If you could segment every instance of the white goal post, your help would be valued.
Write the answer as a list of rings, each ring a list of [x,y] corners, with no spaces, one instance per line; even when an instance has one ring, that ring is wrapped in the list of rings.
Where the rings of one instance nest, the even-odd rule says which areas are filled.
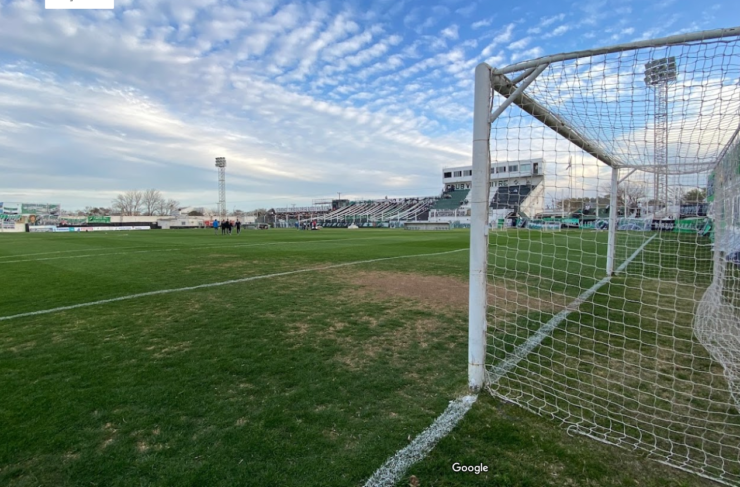
[[[471,219],[468,380],[471,391],[485,388],[497,397],[566,424],[570,430],[612,444],[644,451],[647,457],[732,486],[740,482],[740,27],[673,36],[539,58],[497,69],[482,63],[475,70]],[[492,197],[503,187],[539,187],[544,205],[541,215],[521,215],[519,227],[492,233]],[[500,174],[511,161],[544,160],[539,170]],[[499,182],[491,185],[494,172]]]

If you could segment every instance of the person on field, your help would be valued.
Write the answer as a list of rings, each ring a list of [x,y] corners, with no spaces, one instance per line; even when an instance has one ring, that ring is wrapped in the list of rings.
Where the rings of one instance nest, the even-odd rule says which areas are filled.
[[[213,222],[214,234],[218,235],[219,222],[216,218]]]
[[[223,236],[226,232],[227,225],[227,221],[225,220],[224,220],[221,225],[221,233]]]
[[[236,227],[237,235],[241,234],[240,233],[241,227],[241,223],[237,218],[236,223]]]

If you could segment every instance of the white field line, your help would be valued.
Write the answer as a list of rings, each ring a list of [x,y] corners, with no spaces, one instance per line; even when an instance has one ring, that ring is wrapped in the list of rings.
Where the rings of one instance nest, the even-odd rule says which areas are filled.
[[[410,466],[426,457],[436,444],[450,432],[470,409],[478,396],[466,396],[450,403],[446,411],[441,415],[411,443],[386,461],[365,484],[365,487],[392,487],[401,479]],[[611,280],[611,276],[607,276],[581,295],[553,318],[513,353],[514,357],[509,359],[489,373],[489,385],[497,381],[520,361],[537,345],[572,311],[576,309],[602,286]],[[645,242],[616,270],[615,274],[623,271],[636,257],[657,235],[653,236]]]
[[[450,254],[470,250],[467,248],[434,253],[416,254],[349,262],[324,266],[249,277],[225,281],[178,288],[160,290],[134,294],[130,295],[61,307],[6,316],[0,316],[0,321],[5,321],[24,317],[48,314],[63,311],[92,306],[158,295],[222,286],[258,280],[304,273],[313,272],[369,263],[408,258],[435,256]]]
[[[386,461],[365,483],[365,487],[392,487],[401,479],[409,467],[424,458],[440,440],[449,434],[470,409],[477,399],[476,395],[468,395],[450,402],[446,410],[427,428],[408,445]]]
[[[83,252],[95,250],[112,250],[135,249],[147,249],[158,250],[160,247],[149,245],[143,246],[132,246],[120,247],[113,249],[109,247],[93,247],[81,249],[59,251],[43,252],[24,254],[5,255],[4,258],[15,258],[42,255],[47,255],[64,253]],[[217,247],[221,246],[226,247],[233,247],[228,245],[217,245],[191,246],[181,245],[178,249],[209,247]],[[338,241],[347,240],[357,240],[353,238],[348,239],[329,239]],[[380,239],[385,237],[365,237],[364,239],[369,239],[376,238]],[[247,244],[240,244],[236,246],[249,245]],[[283,242],[274,242],[278,244]],[[323,240],[314,240],[317,241],[325,241]]]
[[[133,247],[128,248],[146,248],[151,250],[100,253],[68,256],[48,257],[31,259],[11,260],[0,261],[3,265],[8,264],[30,262],[36,262],[54,260],[60,260],[95,257],[101,257],[117,255],[123,255],[158,252],[165,252],[187,250],[194,250],[206,248],[218,249],[223,248],[250,247],[286,244],[306,244],[316,242],[338,242],[362,240],[377,239],[381,237],[366,237],[364,238],[340,239],[306,240],[302,241],[284,241],[229,245],[221,245],[185,246],[169,248]]]
[[[499,381],[504,375],[510,371],[546,338],[550,335],[555,328],[572,312],[576,310],[599,289],[604,285],[611,281],[612,276],[606,276],[579,296],[564,309],[553,317],[508,356],[506,360],[495,366],[488,373],[488,384],[489,386]],[[654,235],[646,241],[624,262],[615,270],[615,275],[622,272],[657,235]]]
[[[11,258],[26,257],[40,255],[47,255],[64,253],[81,252],[96,250],[105,250],[109,248],[103,247],[91,247],[89,248],[72,250],[58,251],[44,252],[25,254],[16,254],[4,256],[6,258]],[[124,249],[139,248],[151,248],[151,246],[137,246],[135,247],[120,247],[116,250]]]

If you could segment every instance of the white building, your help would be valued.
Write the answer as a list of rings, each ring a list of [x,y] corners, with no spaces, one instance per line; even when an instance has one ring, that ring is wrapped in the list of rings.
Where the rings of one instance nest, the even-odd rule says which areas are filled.
[[[545,172],[545,162],[542,158],[518,161],[495,161],[491,162],[490,201],[490,220],[494,221],[515,214],[532,216],[544,210]],[[433,209],[430,214],[430,221],[458,221],[465,223],[469,222],[470,208],[467,197],[472,184],[472,166],[443,167],[443,182],[445,194],[442,198],[448,198],[455,208],[444,208],[444,202],[440,204],[438,209]]]

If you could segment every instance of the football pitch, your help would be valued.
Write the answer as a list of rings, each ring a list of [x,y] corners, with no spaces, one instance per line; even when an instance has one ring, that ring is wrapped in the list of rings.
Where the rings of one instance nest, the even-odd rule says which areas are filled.
[[[122,486],[163,485],[360,486],[390,457],[431,424],[452,400],[467,393],[467,321],[468,231],[420,232],[382,229],[301,231],[291,230],[245,231],[227,237],[207,230],[0,235],[0,270],[4,293],[0,305],[0,486],[79,485]],[[399,483],[426,485],[565,486],[682,486],[715,484],[613,447],[570,435],[559,425],[483,393],[460,425]],[[579,240],[560,248],[568,262],[578,262]],[[454,472],[452,465],[487,465],[487,473]],[[596,270],[603,262],[602,246],[591,252]],[[489,249],[494,255],[517,250],[502,243]],[[606,234],[590,233],[593,242],[605,241]]]

